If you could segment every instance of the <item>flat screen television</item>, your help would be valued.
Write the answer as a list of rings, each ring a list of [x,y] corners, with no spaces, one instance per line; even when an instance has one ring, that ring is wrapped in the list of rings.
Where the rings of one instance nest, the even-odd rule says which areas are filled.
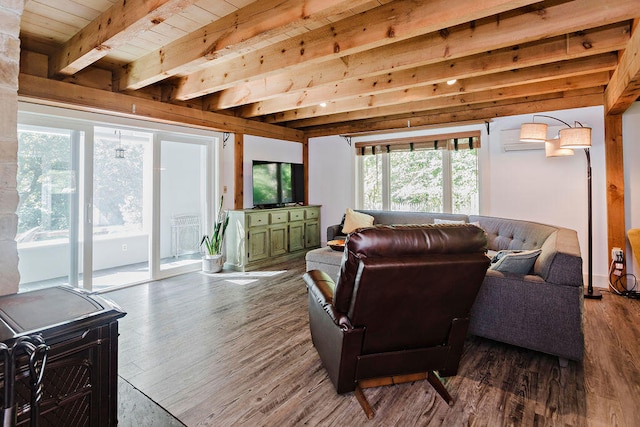
[[[302,164],[283,162],[253,160],[252,168],[253,206],[255,207],[265,208],[282,206],[288,204],[300,204],[304,203],[304,170]]]

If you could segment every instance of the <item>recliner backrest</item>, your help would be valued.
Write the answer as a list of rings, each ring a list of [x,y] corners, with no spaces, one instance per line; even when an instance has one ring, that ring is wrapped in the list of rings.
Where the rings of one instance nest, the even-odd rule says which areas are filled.
[[[485,255],[487,238],[483,230],[474,225],[379,226],[360,230],[350,235],[347,240],[341,270],[335,290],[333,304],[337,311],[347,314],[354,327],[366,326],[363,353],[375,353],[379,351],[400,350],[438,345],[445,341],[453,318],[467,318],[489,263]]]

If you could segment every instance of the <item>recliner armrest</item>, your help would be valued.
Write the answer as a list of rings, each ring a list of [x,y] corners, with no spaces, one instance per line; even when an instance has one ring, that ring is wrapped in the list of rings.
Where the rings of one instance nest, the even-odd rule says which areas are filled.
[[[342,329],[353,329],[351,323],[346,314],[338,312],[332,304],[335,284],[329,275],[322,271],[318,270],[312,270],[304,274],[303,278],[307,286],[307,288],[314,301],[323,308],[326,313],[330,316],[334,323]]]

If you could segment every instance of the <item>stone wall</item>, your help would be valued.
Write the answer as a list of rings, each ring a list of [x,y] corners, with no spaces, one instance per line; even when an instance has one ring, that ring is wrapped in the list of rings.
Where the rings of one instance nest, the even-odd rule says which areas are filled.
[[[16,211],[18,203],[18,195],[16,187],[17,157],[18,144],[17,139],[17,98],[20,51],[19,31],[21,17],[24,5],[24,0],[0,0],[0,295],[10,294],[18,292],[19,277],[17,244],[15,240],[17,228],[17,218]]]

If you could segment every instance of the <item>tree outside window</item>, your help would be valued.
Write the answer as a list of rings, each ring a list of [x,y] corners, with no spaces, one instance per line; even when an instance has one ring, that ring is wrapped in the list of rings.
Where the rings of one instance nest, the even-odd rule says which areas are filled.
[[[17,209],[18,219],[17,241],[20,242],[69,238],[71,196],[76,192],[76,183],[75,174],[71,169],[71,137],[70,132],[45,132],[25,130],[18,130],[18,158],[17,187],[20,201]]]
[[[452,136],[445,141],[438,142],[426,139],[417,143],[399,141],[371,143],[361,150],[364,154],[360,156],[362,199],[362,209],[379,209],[403,211],[440,212],[470,214],[479,214],[478,166],[477,149],[473,149],[474,140],[478,146],[479,140],[466,137],[459,140]]]

